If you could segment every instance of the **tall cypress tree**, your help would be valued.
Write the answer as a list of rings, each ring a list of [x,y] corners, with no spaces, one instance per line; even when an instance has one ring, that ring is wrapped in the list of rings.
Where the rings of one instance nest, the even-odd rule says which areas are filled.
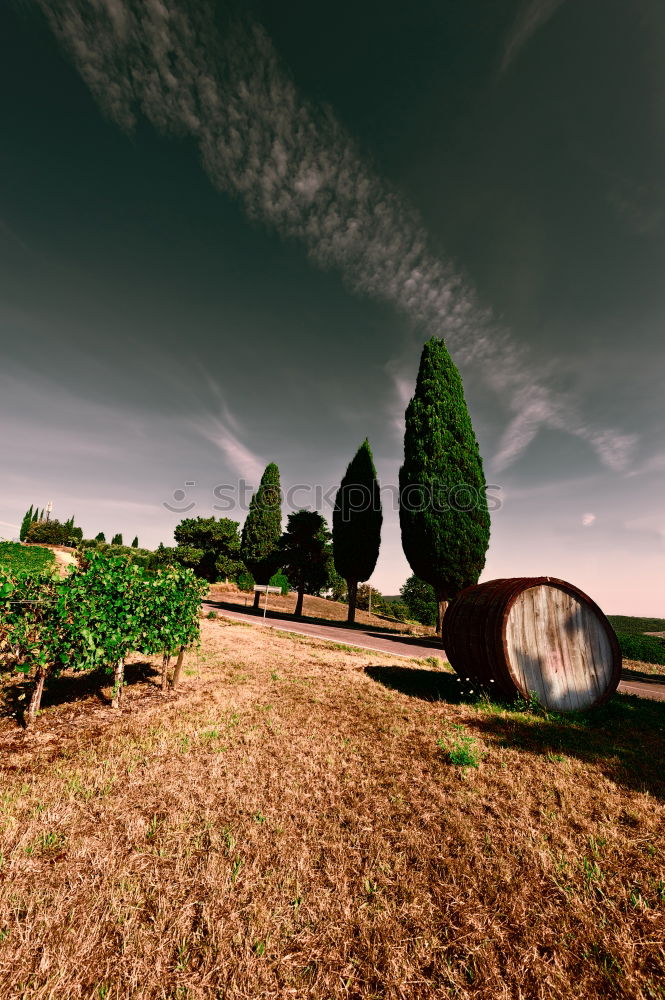
[[[465,400],[461,378],[442,339],[433,338],[423,346],[415,393],[407,408],[404,444],[404,462],[399,473],[400,499],[400,520],[403,550],[414,573],[434,587],[438,608],[437,627],[440,631],[447,601],[465,587],[476,583],[483,568],[489,540],[490,524],[482,462]]]
[[[241,547],[241,558],[258,584],[268,584],[271,577],[279,567],[279,547],[281,535],[281,494],[279,470],[275,463],[269,463],[264,470],[258,490],[252,497],[248,513],[242,530]],[[253,607],[259,607],[260,594],[256,592]]]
[[[378,558],[381,536],[382,515],[379,485],[368,440],[364,440],[349,465],[338,490],[333,511],[333,551],[336,571],[347,581],[348,599],[348,622],[353,623],[355,618],[358,583],[370,579]]]
[[[20,541],[24,541],[26,537],[33,519],[33,506],[32,504],[24,516],[21,524],[19,538]]]

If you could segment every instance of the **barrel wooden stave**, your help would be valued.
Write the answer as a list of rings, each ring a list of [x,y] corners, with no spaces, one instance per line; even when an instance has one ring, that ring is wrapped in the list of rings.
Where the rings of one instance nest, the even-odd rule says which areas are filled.
[[[573,585],[552,577],[498,579],[467,588],[448,607],[444,621],[443,642],[449,661],[458,674],[491,691],[508,697],[527,696],[535,690],[545,708],[562,711],[583,710],[603,704],[617,688],[621,671],[621,655],[614,632],[601,610],[589,597]]]

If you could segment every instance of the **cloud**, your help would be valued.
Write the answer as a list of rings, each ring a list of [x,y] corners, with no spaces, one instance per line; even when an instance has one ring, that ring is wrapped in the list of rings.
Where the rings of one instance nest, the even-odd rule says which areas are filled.
[[[241,439],[242,432],[239,427],[236,420],[227,415],[226,419],[218,416],[206,418],[205,421],[192,421],[193,428],[202,436],[219,448],[236,476],[243,479],[253,486],[258,486],[265,467],[266,462],[251,450]]]
[[[593,513],[585,513],[582,518],[582,526],[587,527],[592,526],[596,519],[596,515]]]
[[[15,529],[19,530],[18,529],[19,525],[1,520],[0,521],[0,526]]]
[[[528,42],[535,32],[545,25],[565,0],[525,0],[520,11],[511,28],[505,44],[503,57],[500,68],[500,73],[504,73],[515,59],[520,51]]]
[[[498,451],[498,468],[504,468],[524,450],[541,425],[554,426],[585,439],[609,467],[624,467],[631,441],[611,429],[587,430],[571,397],[555,399],[526,353],[484,308],[454,262],[433,252],[422,219],[397,191],[368,168],[358,148],[329,110],[316,109],[300,96],[264,31],[256,25],[236,22],[221,41],[214,26],[212,9],[206,2],[186,8],[174,0],[39,0],[50,24],[102,108],[122,129],[131,130],[142,114],[161,132],[191,136],[198,144],[204,168],[215,186],[241,200],[250,218],[277,231],[283,238],[300,242],[316,266],[336,269],[350,289],[391,305],[406,317],[417,336],[444,336],[457,364],[471,368],[503,400],[513,417]],[[543,0],[525,9],[514,30],[513,51],[553,12],[560,0]],[[242,462],[237,435],[223,421],[219,441],[227,441],[226,452]]]

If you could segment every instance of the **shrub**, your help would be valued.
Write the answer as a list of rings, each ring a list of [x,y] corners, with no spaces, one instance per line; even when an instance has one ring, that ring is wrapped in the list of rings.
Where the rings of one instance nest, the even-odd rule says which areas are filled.
[[[59,545],[64,543],[64,539],[66,530],[66,526],[55,520],[50,521],[39,521],[33,522],[27,532],[26,539],[27,543],[35,543]]]
[[[290,585],[286,576],[280,571],[272,575],[269,581],[270,586],[280,587],[282,595],[287,595],[290,589]]]
[[[250,573],[245,571],[245,572],[240,573],[237,579],[238,588],[242,591],[249,592],[253,592],[255,584],[254,579]]]
[[[81,670],[113,667],[115,672],[114,705],[118,705],[123,683],[124,660],[129,651],[163,655],[162,688],[167,686],[167,667],[171,655],[179,651],[171,684],[177,685],[184,649],[198,640],[200,603],[206,585],[196,578],[192,571],[178,566],[150,572],[122,558],[106,556],[89,549],[85,564],[61,580],[49,573],[36,574],[14,573],[0,568],[0,653],[26,674],[35,671],[36,683],[25,721],[33,720],[38,710],[45,678],[66,668]]]

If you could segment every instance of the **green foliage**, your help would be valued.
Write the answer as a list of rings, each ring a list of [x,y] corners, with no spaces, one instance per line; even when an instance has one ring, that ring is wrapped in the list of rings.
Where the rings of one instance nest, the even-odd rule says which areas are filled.
[[[211,582],[228,577],[236,579],[245,568],[240,556],[239,523],[228,518],[206,518],[198,517],[185,519],[176,526],[174,534],[179,549],[185,548],[184,554],[196,575]],[[196,549],[200,552],[199,560],[194,561]]]
[[[370,605],[370,593],[371,595],[371,608],[373,613],[380,613],[385,602],[381,593],[376,589],[367,584],[358,587],[357,595],[357,607],[362,610],[369,611]]]
[[[74,526],[71,520],[63,523],[56,519],[47,521],[32,521],[25,537],[27,542],[33,544],[70,545],[75,546],[82,538],[82,530]]]
[[[448,732],[437,740],[437,744],[446,754],[451,763],[464,769],[468,767],[478,768],[482,755],[474,738],[464,733],[464,727],[453,723],[451,727],[454,732]]]
[[[33,520],[33,506],[32,504],[24,516],[21,524],[19,536],[20,541],[24,541]]]
[[[139,546],[138,536],[135,536],[131,544],[131,548],[137,549]]]
[[[628,616],[608,616],[608,619],[616,632],[628,633],[638,635],[651,632],[665,632],[665,619],[661,618],[648,618]]]
[[[379,553],[383,515],[381,510],[380,491],[370,447],[366,438],[349,465],[339,487],[333,511],[333,527],[332,534],[335,569],[347,582],[349,598],[349,621],[353,622],[356,603],[356,592],[358,583],[369,579],[374,571]]]
[[[327,584],[330,591],[330,597],[334,600],[340,602],[346,602],[348,598],[348,589],[346,580],[336,571],[334,561],[329,569]]]
[[[198,641],[200,601],[207,586],[188,569],[175,566],[152,572],[123,558],[108,556],[90,548],[84,565],[62,579],[50,574],[12,573],[0,566],[0,658],[26,674],[35,669],[38,679],[66,668],[88,670],[120,664],[131,650],[149,654],[160,652],[167,656]]]
[[[404,461],[399,474],[400,498],[400,521],[404,553],[415,574],[432,585],[439,601],[452,598],[464,587],[476,583],[484,565],[489,538],[490,523],[482,464],[466,404],[460,376],[448,353],[443,340],[432,338],[423,348],[415,393],[407,408],[404,444]]]
[[[290,589],[290,585],[288,579],[280,570],[272,575],[268,582],[270,586],[280,587],[282,595],[287,595]]]
[[[655,636],[641,635],[628,632],[616,631],[623,658],[635,660],[647,663],[665,665],[665,641]]]
[[[433,587],[413,574],[401,588],[400,593],[403,603],[408,610],[408,617],[427,626],[434,626],[437,618],[437,602]]]
[[[389,601],[386,601],[386,612],[397,620],[403,622],[413,620],[413,617],[408,607],[405,603],[398,601],[393,600]]]
[[[302,510],[289,514],[286,531],[282,537],[280,545],[280,561],[284,571],[297,587],[298,597],[295,614],[300,615],[302,611],[304,592],[316,593],[326,586],[330,566],[331,556],[329,541],[331,537],[324,518],[317,512]]]
[[[0,542],[0,568],[7,568],[12,572],[17,573],[21,572],[36,573],[46,570],[55,568],[55,558],[53,552],[49,549],[36,546],[27,546],[10,542]]]
[[[121,533],[116,533],[112,538],[111,544],[116,545],[123,546],[123,537]]]
[[[244,571],[238,575],[237,582],[238,587],[241,591],[248,592],[253,592],[255,581],[251,573]]]
[[[104,532],[100,532],[95,536],[95,540],[98,542],[104,542],[106,541]]]
[[[272,574],[279,568],[279,546],[281,535],[281,494],[279,470],[276,464],[270,463],[266,467],[262,476],[259,488],[252,497],[248,513],[242,530],[241,549],[241,558],[248,570],[259,584],[266,584]]]

